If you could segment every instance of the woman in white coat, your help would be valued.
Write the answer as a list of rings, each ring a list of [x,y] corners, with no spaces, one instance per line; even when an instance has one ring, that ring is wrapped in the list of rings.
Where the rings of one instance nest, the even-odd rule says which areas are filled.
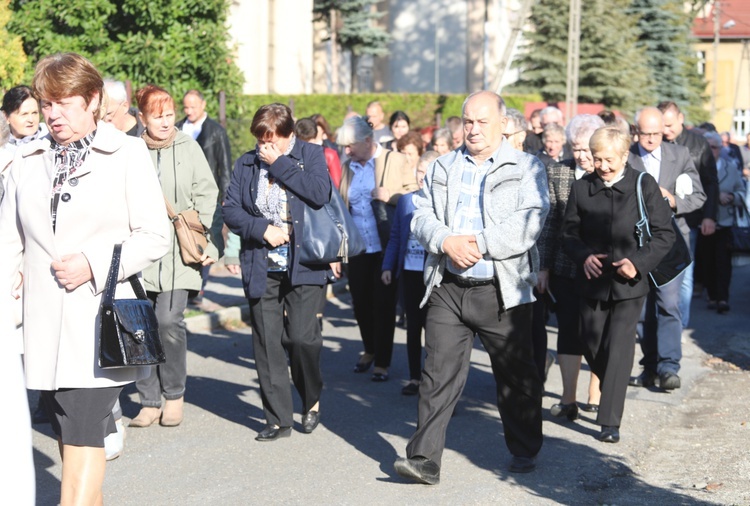
[[[123,386],[140,378],[146,371],[142,368],[101,369],[98,365],[98,312],[115,244],[123,244],[117,298],[134,297],[127,280],[164,255],[168,248],[169,222],[164,209],[159,184],[143,140],[130,138],[106,123],[96,123],[103,85],[101,76],[88,60],[72,52],[45,57],[37,65],[31,89],[39,100],[50,135],[22,146],[9,173],[8,189],[0,209],[0,250],[4,255],[0,267],[0,296],[7,298],[23,264],[25,372],[27,388],[39,390],[60,444],[62,461],[61,504],[101,504],[105,466],[104,437],[116,430],[111,410]],[[10,304],[1,303],[0,308],[0,336],[10,335],[15,323]]]

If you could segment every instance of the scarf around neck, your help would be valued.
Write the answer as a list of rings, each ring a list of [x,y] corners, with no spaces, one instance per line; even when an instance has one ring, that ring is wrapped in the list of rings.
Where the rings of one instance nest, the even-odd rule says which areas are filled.
[[[149,135],[148,130],[144,130],[142,137],[146,144],[149,149],[154,150],[162,149],[168,147],[173,144],[176,137],[177,129],[173,128],[171,133],[166,139],[162,140],[155,139]]]
[[[263,217],[272,221],[273,225],[282,229],[284,218],[282,215],[282,198],[281,194],[285,189],[275,179],[269,176],[268,170],[269,166],[264,162],[260,161],[260,166],[258,190],[256,203]],[[292,134],[289,146],[282,155],[289,155],[294,147],[297,138]],[[256,154],[260,148],[256,145]]]

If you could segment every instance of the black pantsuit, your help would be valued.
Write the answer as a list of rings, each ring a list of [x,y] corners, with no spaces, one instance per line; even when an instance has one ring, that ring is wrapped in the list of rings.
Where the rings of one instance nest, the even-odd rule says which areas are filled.
[[[607,302],[584,298],[580,300],[581,334],[586,346],[584,354],[592,370],[601,380],[600,388],[602,393],[597,420],[598,425],[620,427],[628,383],[634,360],[635,339],[637,322],[646,296],[636,298]]]
[[[539,452],[543,442],[541,405],[542,383],[533,359],[533,351],[530,336],[532,321],[532,304],[517,306],[501,313],[501,297],[497,287],[493,285],[465,288],[445,279],[442,284],[434,289],[429,300],[425,336],[425,368],[420,386],[419,415],[420,424],[407,445],[407,457],[423,456],[440,464],[445,442],[447,426],[467,380],[475,333],[479,334],[481,340],[489,355],[497,388],[497,402],[504,429],[506,445],[514,456],[533,457]]]
[[[365,254],[350,258],[348,266],[348,274],[349,284],[355,318],[358,324],[365,352],[375,356],[374,363],[375,367],[389,368],[391,361],[395,328],[395,311],[397,282],[386,285],[381,282],[382,253],[378,252]]]
[[[250,319],[252,328],[255,363],[261,389],[262,401],[267,423],[283,427],[293,426],[293,404],[286,356],[288,352],[292,380],[302,400],[304,414],[310,410],[320,398],[323,385],[320,368],[320,356],[322,345],[322,337],[316,314],[320,306],[320,301],[325,295],[325,286],[307,285],[292,286],[286,273],[268,273],[266,291],[262,298],[250,299]]]
[[[732,273],[732,252],[731,247],[733,238],[731,228],[717,228],[714,234],[709,236],[699,235],[697,245],[702,261],[701,278],[707,291],[708,297],[711,301],[729,301],[729,290]]]

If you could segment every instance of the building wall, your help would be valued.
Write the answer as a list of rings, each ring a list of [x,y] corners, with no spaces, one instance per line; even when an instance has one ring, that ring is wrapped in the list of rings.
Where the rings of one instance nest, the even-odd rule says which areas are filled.
[[[750,59],[741,60],[742,54],[742,42],[737,40],[721,40],[719,44],[716,105],[716,114],[712,121],[719,131],[730,131],[733,127],[734,109],[740,109],[746,110],[750,108]],[[707,82],[706,95],[709,99],[706,103],[706,111],[711,109],[710,97],[713,91],[714,60],[713,53],[713,47],[711,42],[701,42],[695,45],[696,50],[705,53],[705,77]]]
[[[236,48],[238,64],[245,77],[244,93],[249,94],[277,93],[282,94],[304,94],[313,92],[313,29],[312,12],[313,0],[232,0],[228,20],[231,43]]]

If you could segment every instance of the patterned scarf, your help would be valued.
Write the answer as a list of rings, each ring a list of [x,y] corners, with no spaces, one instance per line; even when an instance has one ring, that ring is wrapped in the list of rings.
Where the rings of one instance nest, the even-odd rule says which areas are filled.
[[[176,137],[177,129],[173,128],[171,133],[166,139],[162,140],[154,139],[149,135],[148,130],[143,130],[142,137],[145,142],[150,150],[156,150],[165,148],[172,145]]]
[[[284,228],[285,216],[282,193],[286,190],[275,179],[269,176],[268,170],[269,166],[264,162],[260,161],[260,170],[258,192],[256,203],[263,216],[271,221],[273,225],[280,228]],[[292,134],[289,146],[282,155],[289,155],[294,147],[297,138]],[[259,152],[259,148],[256,144],[256,153]]]
[[[57,212],[63,185],[68,178],[75,174],[76,170],[82,166],[90,151],[90,146],[96,134],[95,130],[78,141],[74,141],[67,145],[61,145],[52,139],[51,148],[55,156],[55,162],[56,174],[53,180],[53,184],[51,194],[51,215],[53,232],[56,226]]]

